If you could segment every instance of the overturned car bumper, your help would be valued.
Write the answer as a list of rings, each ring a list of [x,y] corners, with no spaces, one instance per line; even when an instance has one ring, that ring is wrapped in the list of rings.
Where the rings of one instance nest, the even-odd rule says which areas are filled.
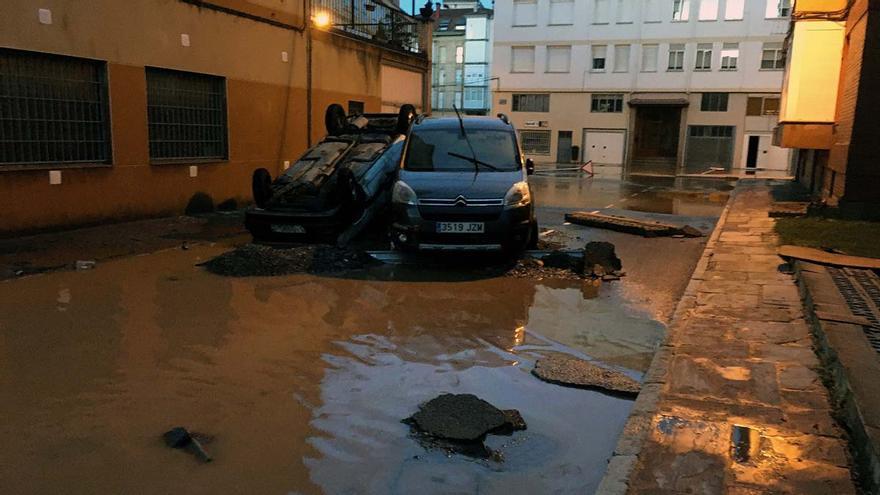
[[[317,212],[295,211],[283,211],[258,208],[252,208],[246,211],[245,218],[245,226],[256,240],[283,242],[300,242],[330,239],[350,222],[346,219],[342,206],[328,210]]]

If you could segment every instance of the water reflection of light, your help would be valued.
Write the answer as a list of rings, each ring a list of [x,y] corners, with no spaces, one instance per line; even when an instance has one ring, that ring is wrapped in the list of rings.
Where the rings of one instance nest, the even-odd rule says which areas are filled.
[[[525,333],[525,326],[518,326],[514,331],[513,348],[521,345],[524,343]]]

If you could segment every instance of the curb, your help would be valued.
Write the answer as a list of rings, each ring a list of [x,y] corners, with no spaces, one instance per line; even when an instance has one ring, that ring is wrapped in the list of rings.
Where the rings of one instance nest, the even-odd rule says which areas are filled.
[[[738,191],[734,189],[719,217],[684,292],[675,309],[663,341],[655,353],[650,365],[643,378],[642,389],[635,402],[613,453],[608,462],[605,473],[596,491],[596,495],[623,495],[627,493],[629,480],[643,446],[648,439],[653,417],[656,412],[660,392],[665,381],[671,357],[671,348],[669,342],[672,331],[695,305],[697,288],[702,280],[728,216],[732,204]]]
[[[880,493],[880,452],[872,440],[872,436],[864,418],[864,411],[853,388],[851,377],[853,370],[843,363],[829,336],[830,332],[816,314],[815,310],[817,302],[804,275],[803,263],[795,260],[793,264],[797,284],[801,294],[806,319],[810,327],[816,353],[823,367],[820,377],[829,392],[836,422],[846,431],[848,448],[853,461],[856,481],[864,486],[867,493]],[[862,334],[862,329],[855,325],[845,324],[845,327],[838,326],[833,330],[839,334],[846,327],[851,327],[857,334]],[[822,273],[827,276],[824,266],[818,265],[822,267]],[[832,287],[837,290],[831,281]]]

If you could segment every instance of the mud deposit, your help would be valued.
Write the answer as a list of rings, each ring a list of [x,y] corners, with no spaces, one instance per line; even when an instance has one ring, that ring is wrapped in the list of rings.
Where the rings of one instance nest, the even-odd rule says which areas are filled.
[[[255,244],[246,244],[201,264],[209,271],[219,275],[235,277],[287,275],[297,273],[329,273],[360,269],[378,264],[377,261],[364,252],[352,249],[320,245],[307,245],[284,248],[278,248]]]

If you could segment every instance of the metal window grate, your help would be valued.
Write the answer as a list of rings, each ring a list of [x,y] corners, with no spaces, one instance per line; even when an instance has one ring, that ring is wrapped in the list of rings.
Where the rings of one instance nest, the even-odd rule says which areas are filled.
[[[227,155],[227,126],[225,81],[222,77],[156,68],[146,68],[150,158],[157,160],[225,159]]]
[[[550,131],[533,131],[522,130],[520,133],[521,146],[523,153],[535,155],[550,155],[550,139],[551,141]]]
[[[110,161],[110,133],[109,126],[106,69],[105,62],[17,50],[0,48],[0,164],[106,163]]]
[[[549,112],[549,106],[550,94],[513,94],[512,112]]]

